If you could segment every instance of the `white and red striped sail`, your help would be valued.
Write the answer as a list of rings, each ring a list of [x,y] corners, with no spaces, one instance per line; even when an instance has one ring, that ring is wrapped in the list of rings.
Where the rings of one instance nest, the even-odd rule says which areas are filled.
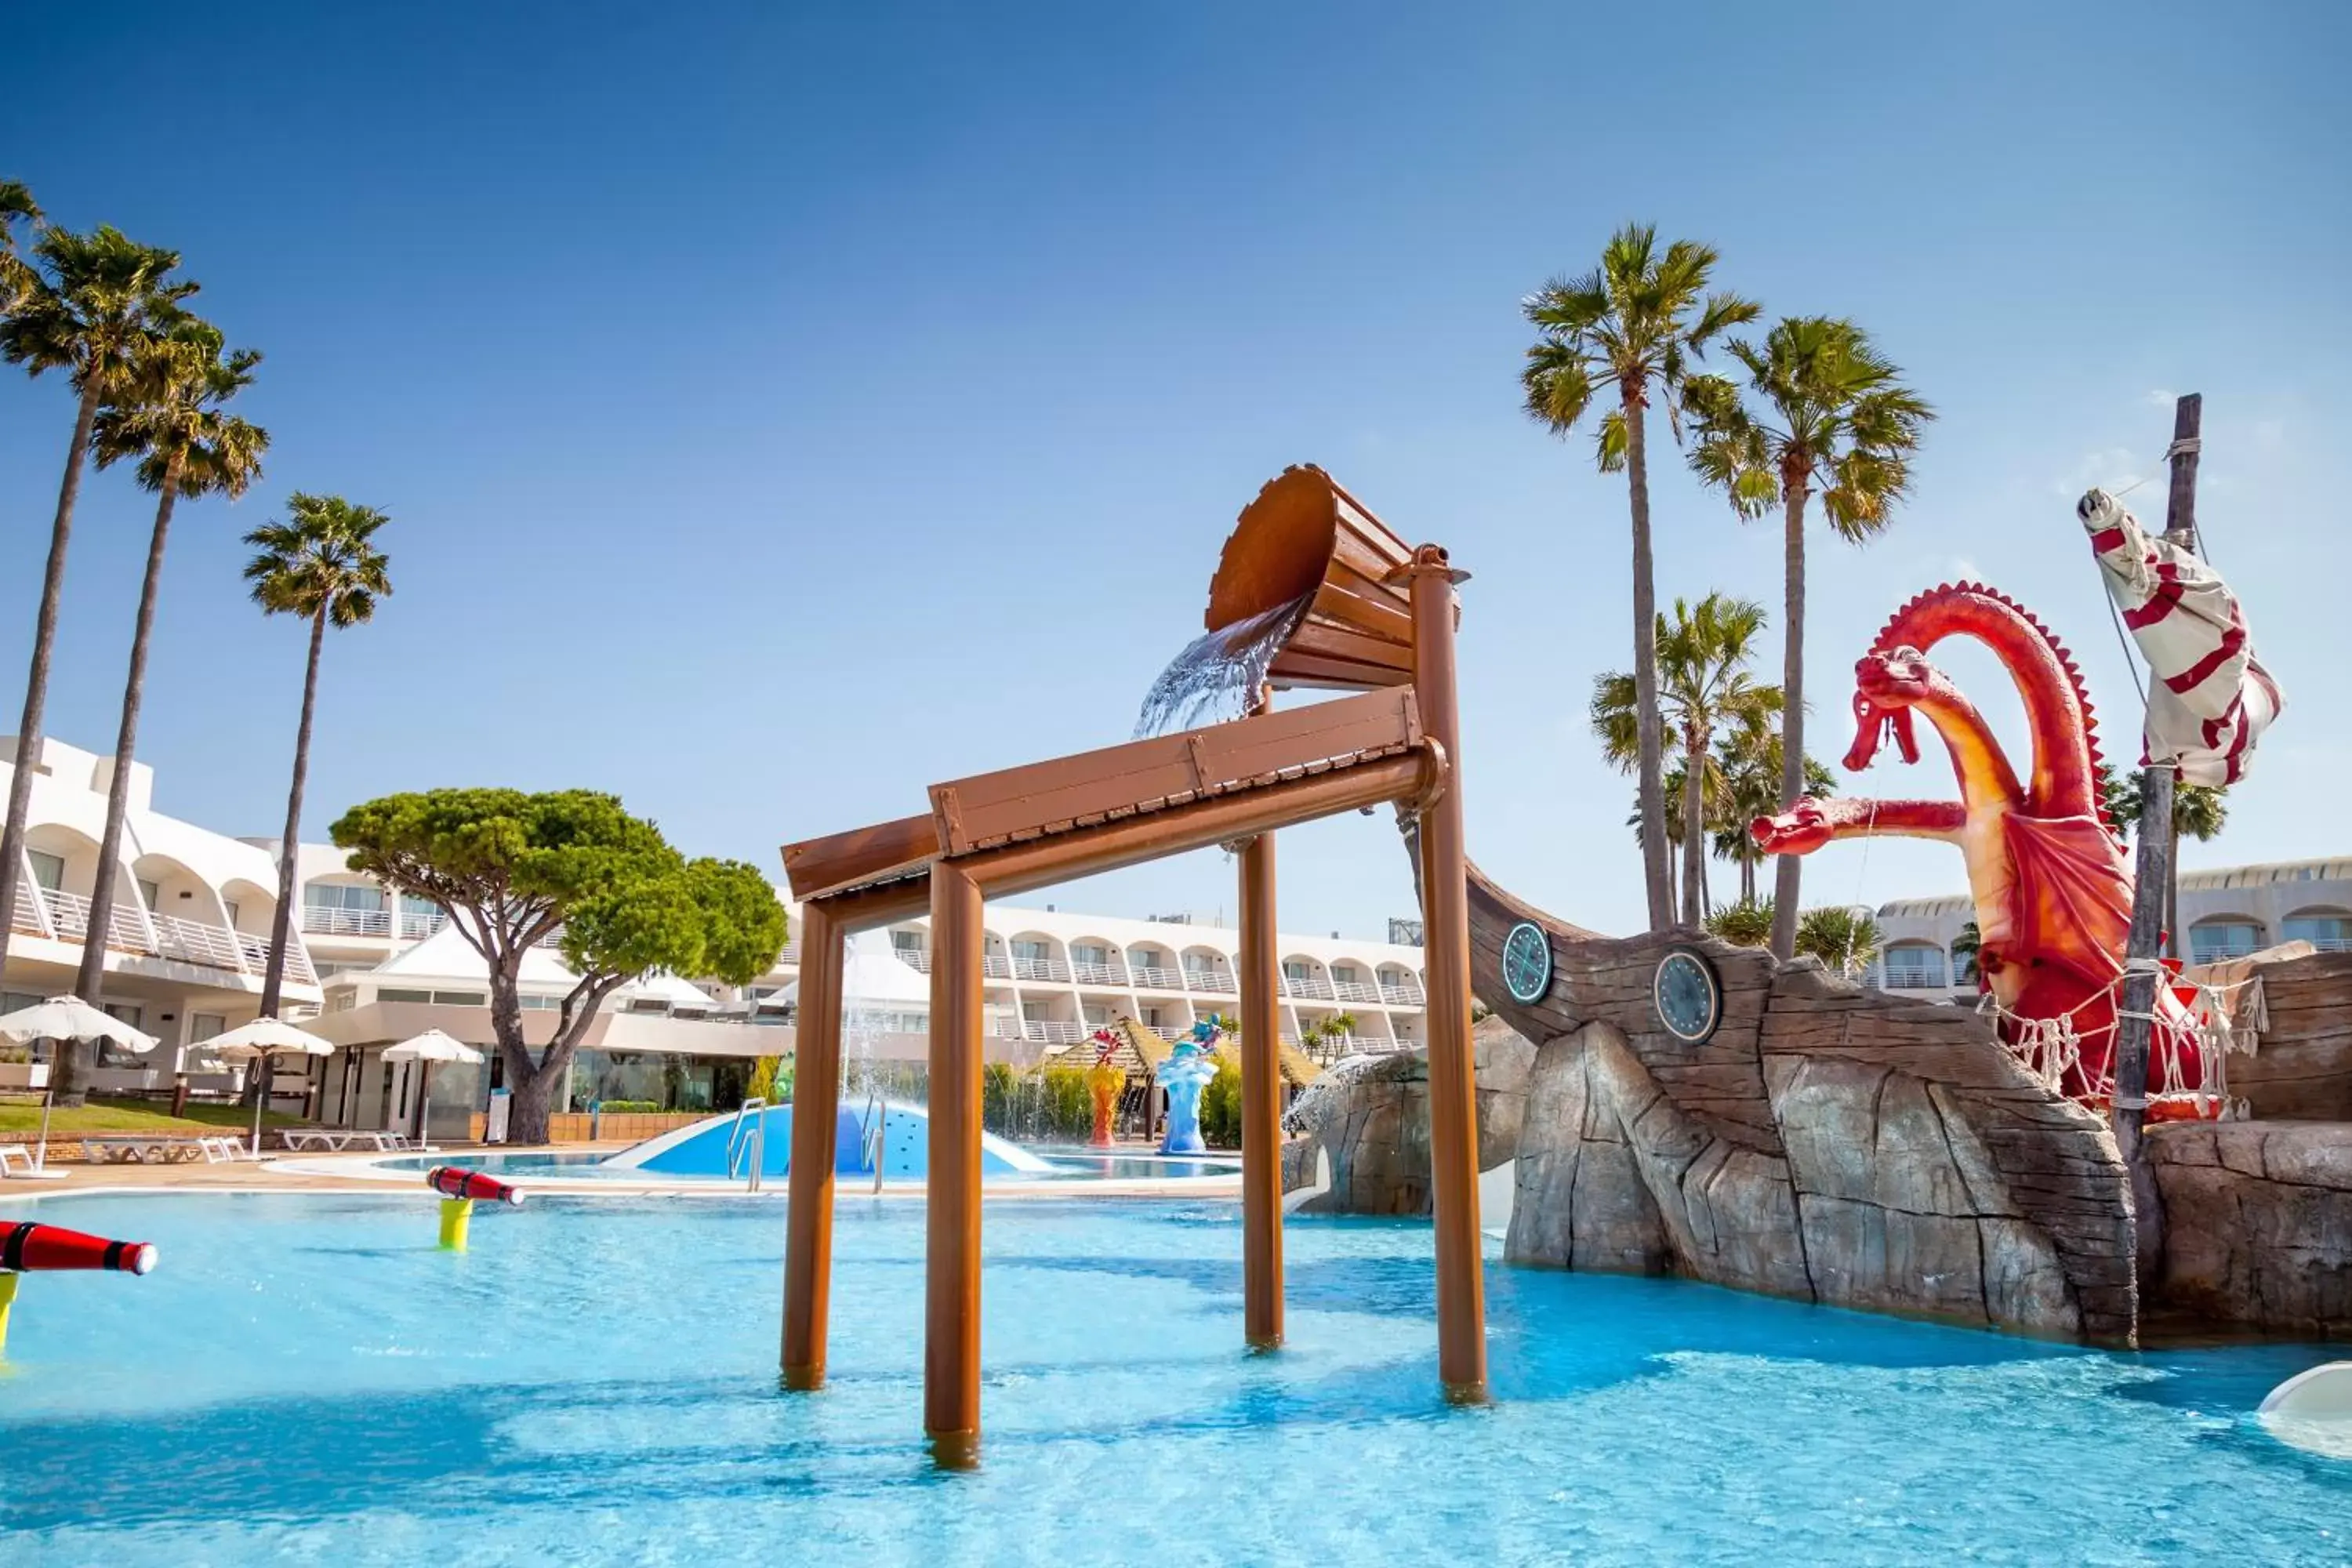
[[[2109,593],[2150,671],[2146,729],[2147,761],[2176,763],[2181,781],[2214,786],[2233,784],[2243,776],[2257,740],[2284,705],[2279,688],[2256,657],[2239,602],[2218,574],[2200,558],[2146,531],[2115,497],[2093,489],[2077,507]]]

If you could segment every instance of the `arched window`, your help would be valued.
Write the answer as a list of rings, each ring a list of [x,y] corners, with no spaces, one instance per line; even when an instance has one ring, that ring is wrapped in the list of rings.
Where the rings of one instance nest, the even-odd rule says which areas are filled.
[[[2204,964],[2249,955],[2264,946],[2262,926],[2249,917],[2224,914],[2198,921],[2189,931],[2191,963]]]
[[[2319,908],[2300,910],[2287,917],[2283,923],[2283,941],[2307,941],[2322,952],[2352,951],[2352,915],[2336,909]]]

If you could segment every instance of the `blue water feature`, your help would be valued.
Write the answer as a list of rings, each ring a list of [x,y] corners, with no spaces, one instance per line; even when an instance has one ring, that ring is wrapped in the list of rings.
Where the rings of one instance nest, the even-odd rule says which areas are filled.
[[[782,1177],[789,1173],[793,1106],[784,1103],[740,1119],[729,1112],[651,1139],[608,1157],[603,1163],[607,1172],[635,1172],[669,1176],[721,1177],[728,1175],[730,1141],[736,1145],[735,1174],[749,1175],[754,1121],[763,1122],[760,1164],[763,1177]],[[890,1102],[839,1110],[835,1139],[835,1171],[842,1175],[873,1176],[877,1162],[885,1179],[922,1180],[928,1170],[929,1116],[923,1107]],[[1051,1176],[1057,1173],[1052,1163],[1002,1138],[982,1134],[982,1176]]]
[[[1270,1355],[1243,1350],[1240,1207],[1224,1201],[1003,1201],[985,1205],[982,1468],[942,1477],[921,1448],[924,1205],[845,1202],[835,1215],[829,1386],[814,1397],[776,1388],[783,1223],[773,1200],[538,1197],[476,1212],[468,1253],[437,1250],[434,1197],[414,1194],[34,1197],[30,1216],[160,1246],[155,1275],[42,1275],[24,1279],[0,1389],[0,1560],[10,1567],[249,1565],[902,1563],[1762,1564],[2341,1564],[2352,1558],[2352,1468],[2275,1442],[2253,1415],[2267,1389],[2343,1350],[2286,1343],[2133,1353],[2095,1352],[1769,1300],[1681,1281],[1488,1267],[1492,1405],[1454,1407],[1436,1384],[1431,1230],[1421,1221],[1292,1218],[1286,1226],[1286,1344]]]

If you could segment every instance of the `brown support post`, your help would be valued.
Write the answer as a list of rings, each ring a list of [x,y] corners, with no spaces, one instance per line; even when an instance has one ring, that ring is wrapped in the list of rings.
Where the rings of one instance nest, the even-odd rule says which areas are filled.
[[[1283,1337],[1281,1086],[1280,1073],[1275,839],[1270,830],[1246,838],[1240,848],[1240,997],[1245,1334],[1247,1344],[1264,1350],[1278,1345]],[[1262,695],[1257,710],[1264,711],[1268,700]]]
[[[959,1467],[974,1461],[980,1427],[981,1141],[982,1050],[982,895],[973,877],[950,860],[934,864],[930,875],[933,954],[929,1050],[930,1097],[928,1152],[925,1426],[940,1464]]]
[[[1420,811],[1420,847],[1427,996],[1429,1106],[1441,1379],[1452,1398],[1482,1399],[1486,1389],[1482,1244],[1478,1217],[1476,1134],[1465,846],[1455,661],[1456,584],[1467,575],[1452,570],[1443,547],[1425,544],[1416,550],[1409,574],[1413,639],[1413,688],[1424,732],[1444,752],[1447,765],[1442,789]]]
[[[809,960],[802,967],[796,1020],[782,1361],[782,1379],[786,1389],[821,1388],[824,1376],[841,1061],[841,988],[843,973],[843,936],[830,910],[820,901],[803,906],[799,941]]]
[[[2153,759],[2142,773],[2137,840],[2135,898],[2116,1048],[2111,1117],[2116,1145],[2130,1178],[2134,1198],[2137,1261],[2144,1284],[2160,1263],[2163,1229],[2161,1200],[2144,1146],[2143,1132],[2151,1049],[2151,1017],[2158,994],[2159,952],[2174,849],[2173,817],[2176,770],[2171,759]],[[2177,401],[2166,526],[2168,542],[2185,549],[2196,549],[2195,496],[2201,429],[2201,395],[2189,394]]]

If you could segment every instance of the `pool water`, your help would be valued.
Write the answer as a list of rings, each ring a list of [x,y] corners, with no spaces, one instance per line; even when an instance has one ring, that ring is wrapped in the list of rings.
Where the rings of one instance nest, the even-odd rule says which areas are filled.
[[[459,1166],[525,1182],[531,1177],[606,1179],[637,1182],[709,1181],[742,1185],[747,1178],[613,1164],[605,1154],[582,1151],[541,1152],[406,1157],[375,1162],[382,1168],[423,1172],[440,1165]],[[1170,1157],[1098,1152],[1080,1147],[1027,1147],[1048,1168],[1034,1172],[996,1173],[1003,1179],[1153,1181],[1202,1176],[1234,1176],[1241,1169],[1238,1159]],[[841,1177],[844,1187],[871,1177]]]
[[[2115,1355],[1779,1302],[1686,1283],[1489,1268],[1495,1404],[1450,1408],[1434,1387],[1429,1230],[1414,1222],[1296,1220],[1287,1227],[1290,1345],[1265,1357],[1240,1349],[1237,1207],[1187,1201],[998,1203],[986,1210],[985,1450],[977,1473],[939,1473],[919,1445],[923,1212],[917,1203],[845,1201],[837,1224],[830,1387],[813,1396],[774,1388],[783,1205],[748,1200],[545,1199],[477,1212],[468,1255],[436,1251],[433,1203],[424,1194],[43,1199],[40,1218],[162,1247],[157,1274],[26,1279],[0,1389],[0,1560],[11,1564],[817,1563],[2342,1563],[2352,1560],[2352,1466],[2281,1447],[2252,1417],[2264,1391],[2330,1352],[2294,1345]]]

